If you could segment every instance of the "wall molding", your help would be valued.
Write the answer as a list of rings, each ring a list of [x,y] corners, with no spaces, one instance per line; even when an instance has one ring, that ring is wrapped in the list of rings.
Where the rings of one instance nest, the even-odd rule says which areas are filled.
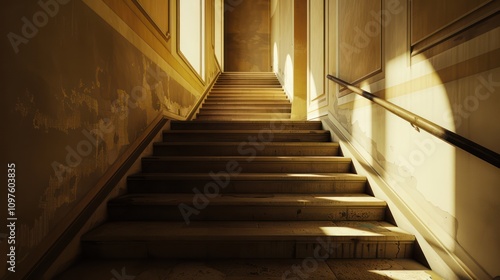
[[[315,37],[311,36],[313,27],[311,18],[313,17],[312,1],[308,1],[307,10],[307,54],[307,67],[309,70],[307,74],[307,110],[308,114],[326,107],[329,105],[328,82],[324,77],[326,76],[329,58],[329,53],[326,47],[329,41],[329,25],[327,24],[328,20],[327,14],[329,11],[329,1],[322,1],[322,13],[320,17],[322,21],[321,26],[322,32]],[[313,70],[318,71],[319,67],[317,68],[313,67],[313,64],[321,62],[322,68],[321,73],[314,78],[319,79],[316,84],[321,84],[322,88],[318,89],[312,84],[311,77],[313,74]],[[322,57],[319,61],[315,61],[311,58],[315,48],[312,47],[313,43],[320,45]],[[315,96],[311,96],[311,88],[314,88],[318,91],[322,91]],[[313,16],[318,16],[315,12]],[[319,38],[322,42],[318,42]]]
[[[371,44],[375,40],[379,40],[381,43],[376,45],[380,48],[380,52],[372,54],[375,59],[372,58],[371,63],[377,62],[378,66],[366,70],[358,76],[354,76],[354,72],[348,70],[352,68],[343,69],[343,65],[351,64],[356,65],[362,65],[367,61],[357,61],[353,59],[347,62],[342,62],[343,58],[341,54],[343,42],[339,39],[337,48],[339,51],[339,70],[338,68],[339,75],[343,77],[353,84],[358,85],[363,82],[368,83],[373,83],[382,80],[384,77],[384,71],[383,67],[385,59],[384,49],[385,51],[385,34],[386,32],[383,19],[381,12],[378,19],[373,18],[371,13],[369,17],[362,18],[363,22],[358,25],[356,25],[362,33],[361,37],[368,38],[368,44]],[[378,24],[379,30],[379,34],[373,35],[367,32],[370,23]],[[370,50],[368,45],[364,46],[353,45],[347,44],[348,47],[357,48],[358,52],[362,54]],[[346,88],[340,86],[337,96],[342,97],[352,93]],[[379,0],[377,5],[381,11],[387,11],[385,8],[385,0]],[[339,30],[345,29],[341,26],[342,23],[338,21]],[[340,14],[344,14],[347,12],[338,10]],[[339,32],[339,38],[341,38],[341,33]],[[359,54],[351,54],[354,56]]]
[[[146,18],[149,22],[156,30],[166,41],[170,40],[171,36],[170,27],[171,27],[170,22],[170,13],[171,9],[170,4],[170,0],[165,0],[163,1],[167,1],[168,11],[166,12],[167,16],[168,25],[166,30],[164,30],[160,27],[141,3],[140,0],[132,0],[132,2],[136,5]]]
[[[488,25],[488,28],[479,29],[480,32],[474,31],[480,23],[496,16],[497,16],[500,10],[500,1],[489,1],[479,6],[475,9],[430,34],[416,42],[411,42],[411,57],[438,46],[446,42],[451,42],[452,44],[448,44],[443,50],[453,47],[463,42],[458,38],[461,34],[466,38],[479,35],[492,29],[496,26],[498,26],[498,21],[494,21]],[[413,22],[411,19],[414,16],[410,7],[410,32],[413,32]],[[458,40],[450,40],[454,38]]]

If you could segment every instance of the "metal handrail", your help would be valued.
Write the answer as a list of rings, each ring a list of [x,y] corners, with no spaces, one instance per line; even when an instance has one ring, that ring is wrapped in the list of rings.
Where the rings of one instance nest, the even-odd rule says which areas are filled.
[[[413,113],[394,104],[376,96],[371,93],[361,89],[339,78],[332,75],[327,75],[327,78],[347,88],[357,94],[379,105],[399,117],[407,121],[418,131],[422,129],[442,140],[451,144],[499,168],[500,168],[500,155],[497,153],[481,145],[442,127],[432,122]]]

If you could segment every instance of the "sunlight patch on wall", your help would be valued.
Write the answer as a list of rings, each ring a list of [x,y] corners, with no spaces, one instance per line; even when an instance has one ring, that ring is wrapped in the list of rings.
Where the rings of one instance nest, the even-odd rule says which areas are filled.
[[[409,123],[386,111],[383,117],[385,128],[384,152],[386,169],[391,170],[391,176],[395,181],[396,188],[404,190],[413,200],[429,216],[420,218],[428,224],[438,226],[451,237],[455,237],[457,228],[455,216],[456,212],[455,188],[456,184],[455,157],[456,148],[425,131],[414,127]],[[426,61],[421,62],[418,66],[409,68],[405,62],[407,57],[405,54],[388,61],[386,71],[386,95],[389,101],[413,113],[439,125],[453,130],[453,124],[443,118],[443,112],[452,109],[448,91],[433,65]],[[392,88],[398,83],[404,86],[394,87],[398,90],[406,89],[406,93],[395,92]],[[426,77],[421,83],[413,82],[419,77]]]
[[[287,55],[285,64],[284,69],[284,85],[285,91],[287,95],[291,102],[293,102],[294,96],[294,82],[293,78],[294,72],[294,68],[292,59],[290,55]]]
[[[279,60],[278,47],[276,42],[275,41],[273,48],[273,69],[276,74],[279,68]]]

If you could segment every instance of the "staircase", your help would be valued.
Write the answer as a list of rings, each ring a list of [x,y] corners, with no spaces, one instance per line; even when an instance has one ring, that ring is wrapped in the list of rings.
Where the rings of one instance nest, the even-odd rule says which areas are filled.
[[[290,104],[274,74],[263,73],[253,74],[222,74],[210,93],[194,121],[172,121],[170,130],[163,132],[163,142],[154,144],[154,156],[142,158],[142,173],[128,177],[128,194],[110,201],[108,205],[109,221],[85,235],[81,240],[85,257],[98,260],[109,259],[238,259],[405,259],[412,258],[415,238],[386,220],[387,203],[367,193],[367,179],[354,173],[351,159],[341,156],[338,143],[332,143],[329,132],[322,129],[321,123],[316,121],[290,121]]]
[[[258,120],[281,119],[290,119],[291,105],[274,73],[234,73],[223,73],[214,85],[197,116],[197,120]]]

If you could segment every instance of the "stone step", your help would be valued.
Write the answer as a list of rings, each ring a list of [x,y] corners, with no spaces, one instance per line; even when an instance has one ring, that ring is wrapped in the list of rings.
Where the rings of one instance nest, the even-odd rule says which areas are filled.
[[[249,78],[257,76],[263,76],[272,77],[276,78],[276,74],[273,72],[223,72],[219,77],[219,78],[230,77],[240,77]]]
[[[334,143],[322,142],[318,143],[304,142],[262,142],[257,139],[254,141],[249,141],[245,143],[237,142],[162,142],[154,143],[153,150],[155,156],[191,156],[195,155],[206,156],[236,156],[240,155],[255,156],[335,156],[339,155],[339,147],[338,143]]]
[[[158,173],[162,172],[169,173],[194,173],[227,172],[231,174],[243,172],[246,173],[276,173],[280,172],[287,173],[347,173],[351,172],[351,158],[331,156],[316,156],[303,156],[299,157],[289,156],[274,157],[268,156],[255,157],[247,156],[174,156],[167,157],[151,156],[142,158],[142,172],[147,173]]]
[[[265,86],[264,85],[278,86],[282,86],[278,80],[274,79],[259,78],[255,78],[253,79],[225,79],[227,80],[222,79],[218,80],[214,85],[246,85],[250,86],[259,85]]]
[[[210,105],[220,105],[224,106],[229,107],[236,105],[242,105],[246,106],[261,105],[280,106],[285,105],[287,106],[291,106],[291,103],[287,100],[253,100],[249,101],[243,100],[226,100],[222,99],[218,100],[210,100],[206,99],[203,103],[203,106]]]
[[[205,106],[202,107],[199,112],[199,116],[210,115],[220,115],[235,114],[239,114],[268,113],[276,113],[280,114],[282,113],[291,114],[291,105],[286,108],[273,108],[265,107],[261,108],[257,105],[254,106],[249,106],[237,108],[230,107],[224,106],[219,106],[215,108],[208,108]]]
[[[190,173],[176,174],[154,173],[140,173],[128,177],[127,185],[129,193],[193,193],[193,187],[202,190],[209,185],[216,184],[221,187],[219,193],[237,193],[241,194],[250,193],[275,194],[284,193],[307,194],[314,193],[318,194],[359,193],[364,193],[366,188],[366,177],[355,174],[347,173],[261,173],[250,173],[230,174],[226,172],[215,172],[211,174],[207,173]]]
[[[213,185],[207,192],[180,194],[137,194],[125,195],[110,201],[108,205],[108,216],[111,220],[120,221],[184,221],[186,213],[179,209],[196,209],[197,214],[189,215],[189,220],[220,221],[365,221],[384,220],[387,203],[367,194],[338,194],[334,195],[318,194],[219,194],[220,187]],[[182,204],[186,208],[179,208]]]
[[[221,110],[225,110],[252,109],[256,108],[257,109],[265,109],[272,110],[277,109],[281,110],[286,109],[290,110],[291,108],[291,104],[287,102],[288,103],[278,104],[253,104],[249,103],[245,104],[238,104],[229,106],[225,105],[217,104],[203,104],[202,108],[200,109],[210,109],[214,110],[216,109]]]
[[[290,120],[290,114],[284,113],[256,113],[234,114],[224,114],[222,113],[217,115],[208,115],[198,114],[196,118],[198,120],[225,120],[229,121],[234,120]]]
[[[235,100],[247,99],[252,100],[256,99],[270,100],[274,99],[279,100],[288,99],[285,93],[280,92],[272,93],[263,93],[253,92],[249,93],[243,92],[239,92],[235,93],[231,92],[226,92],[228,93],[223,93],[209,94],[207,98],[207,99],[214,100],[220,99]]]
[[[233,89],[237,89],[244,88],[242,89],[251,88],[278,88],[282,89],[282,88],[281,84],[271,85],[253,84],[247,83],[249,84],[233,84],[229,85],[223,84],[215,84],[213,87],[213,89],[225,89],[229,88]]]
[[[239,102],[246,102],[250,104],[254,101],[281,102],[283,103],[288,102],[290,105],[290,102],[284,94],[282,97],[254,97],[236,96],[228,97],[212,96],[208,96],[205,100],[205,102],[227,102],[229,101],[234,102],[238,101]]]
[[[285,94],[284,90],[281,88],[240,88],[236,89],[228,88],[222,88],[218,89],[211,89],[210,94],[215,93],[221,94],[226,93],[243,93],[247,94],[256,93],[280,93]]]
[[[251,131],[251,133],[257,133],[270,130],[274,132],[286,130],[301,130],[309,132],[315,130],[322,130],[322,123],[319,121],[278,121],[274,122],[264,121],[230,121],[232,122],[224,121],[200,121],[195,120],[191,121],[171,121],[171,129],[174,130],[228,130],[228,131],[235,130]]]
[[[244,92],[211,92],[208,98],[230,98],[234,97],[241,98],[275,98],[279,99],[286,98],[286,95],[282,92],[252,92],[248,93]]]
[[[258,75],[256,75],[251,77],[233,76],[228,76],[220,77],[217,81],[217,83],[233,82],[244,82],[248,83],[262,81],[267,82],[271,82],[279,84],[279,80],[274,76]]]
[[[166,142],[250,142],[254,141],[265,142],[331,142],[330,132],[322,130],[293,130],[263,129],[261,130],[172,130],[163,132],[163,141]],[[273,128],[273,122],[268,125]],[[279,128],[278,124],[275,125]]]
[[[389,223],[374,221],[290,221],[284,222],[266,221],[193,221],[188,225],[184,222],[108,222],[81,237],[84,256],[94,258],[114,258],[118,259],[135,258],[264,258],[305,258],[320,254],[329,258],[363,259],[368,258],[410,258],[413,254],[414,237]]]
[[[427,267],[411,259],[335,259],[325,260],[320,257],[327,255],[318,255],[312,259],[229,259],[172,261],[168,259],[136,259],[106,260],[102,259],[94,260],[82,260],[54,279],[55,280],[70,280],[109,279],[110,275],[125,276],[116,280],[150,279],[215,280],[219,279],[238,280],[270,280],[287,279],[291,280],[306,279],[313,280],[317,279],[334,280],[356,279],[361,280],[402,279],[409,280],[440,280],[444,279]]]

